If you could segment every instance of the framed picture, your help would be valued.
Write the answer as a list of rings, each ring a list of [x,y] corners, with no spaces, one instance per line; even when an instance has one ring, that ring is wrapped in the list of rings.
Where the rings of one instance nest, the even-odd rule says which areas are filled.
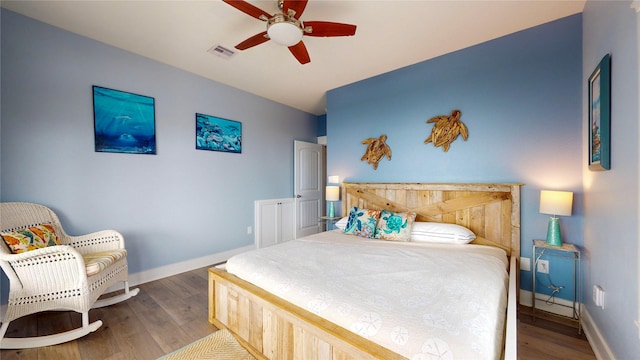
[[[241,153],[242,149],[242,124],[239,122],[208,115],[196,113],[196,149],[237,153]]]
[[[610,170],[610,126],[611,90],[611,68],[610,55],[606,54],[588,79],[588,119],[589,123],[588,128],[588,166],[590,170],[597,171]]]
[[[93,86],[94,131],[95,135],[95,152],[102,152],[144,154],[156,154],[155,119],[155,102],[154,98],[122,91],[110,89],[98,86]]]

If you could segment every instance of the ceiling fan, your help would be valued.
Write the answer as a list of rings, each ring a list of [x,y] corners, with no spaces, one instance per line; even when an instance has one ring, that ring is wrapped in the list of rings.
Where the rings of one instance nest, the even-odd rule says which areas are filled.
[[[224,2],[249,15],[260,20],[267,22],[267,30],[252,36],[235,46],[239,50],[244,50],[271,40],[283,46],[287,46],[295,58],[302,64],[310,63],[310,58],[307,50],[302,40],[303,35],[320,37],[351,36],[355,34],[356,25],[321,21],[308,21],[303,23],[300,18],[309,0],[276,0],[280,12],[272,15],[253,5],[243,0],[223,0]]]

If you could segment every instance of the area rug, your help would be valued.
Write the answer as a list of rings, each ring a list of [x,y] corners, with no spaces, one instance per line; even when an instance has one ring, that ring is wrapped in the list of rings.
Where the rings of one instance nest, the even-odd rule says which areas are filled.
[[[158,360],[181,360],[185,359],[202,360],[212,359],[221,360],[256,360],[251,354],[239,344],[230,332],[224,329],[215,332],[182,348],[160,358]]]

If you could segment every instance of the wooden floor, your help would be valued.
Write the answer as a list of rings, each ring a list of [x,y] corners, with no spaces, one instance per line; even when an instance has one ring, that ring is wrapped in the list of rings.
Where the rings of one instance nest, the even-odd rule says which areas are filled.
[[[68,359],[124,359],[128,360],[143,359],[155,359],[182,347],[217,330],[208,320],[208,301],[207,297],[208,275],[207,267],[189,272],[137,286],[141,290],[138,295],[124,302],[104,308],[91,310],[89,314],[90,321],[103,320],[103,325],[97,331],[77,340],[60,345],[34,349],[0,351],[0,360],[18,359]],[[7,332],[7,337],[21,337],[67,330],[75,326],[81,326],[81,315],[71,312],[49,312],[43,315],[23,317],[11,323]]]
[[[535,322],[531,314],[531,308],[521,306],[519,310],[518,323],[518,357],[522,360],[536,360],[540,359],[551,360],[569,359],[574,360],[595,360],[596,357],[583,332],[579,335],[576,325],[554,315],[537,310]]]
[[[104,325],[96,331],[78,340],[55,346],[33,349],[0,351],[0,360],[21,359],[62,359],[66,360],[81,359],[128,359],[155,359],[180,348],[215,331],[215,327],[208,323],[207,294],[207,267],[137,286],[141,291],[137,296],[122,303],[90,311],[90,321],[102,320]],[[538,318],[534,323],[524,307],[519,317],[518,331],[519,341],[518,351],[520,359],[596,359],[584,336],[578,336],[575,328]],[[81,326],[81,315],[68,312],[49,312],[42,314],[27,316],[12,322],[7,333],[8,338],[50,334]]]

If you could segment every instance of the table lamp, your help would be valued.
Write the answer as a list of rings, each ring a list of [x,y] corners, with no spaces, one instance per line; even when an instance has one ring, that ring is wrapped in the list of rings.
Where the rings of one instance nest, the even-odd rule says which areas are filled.
[[[335,217],[335,211],[334,204],[333,202],[339,200],[340,190],[339,186],[326,186],[326,199],[329,203],[329,208],[327,212],[327,216],[331,218]]]
[[[573,193],[565,191],[557,191],[541,190],[540,197],[540,204],[539,213],[548,214],[552,215],[549,220],[546,240],[546,244],[554,246],[562,246],[562,242],[558,216],[570,216],[572,211],[572,207]]]

